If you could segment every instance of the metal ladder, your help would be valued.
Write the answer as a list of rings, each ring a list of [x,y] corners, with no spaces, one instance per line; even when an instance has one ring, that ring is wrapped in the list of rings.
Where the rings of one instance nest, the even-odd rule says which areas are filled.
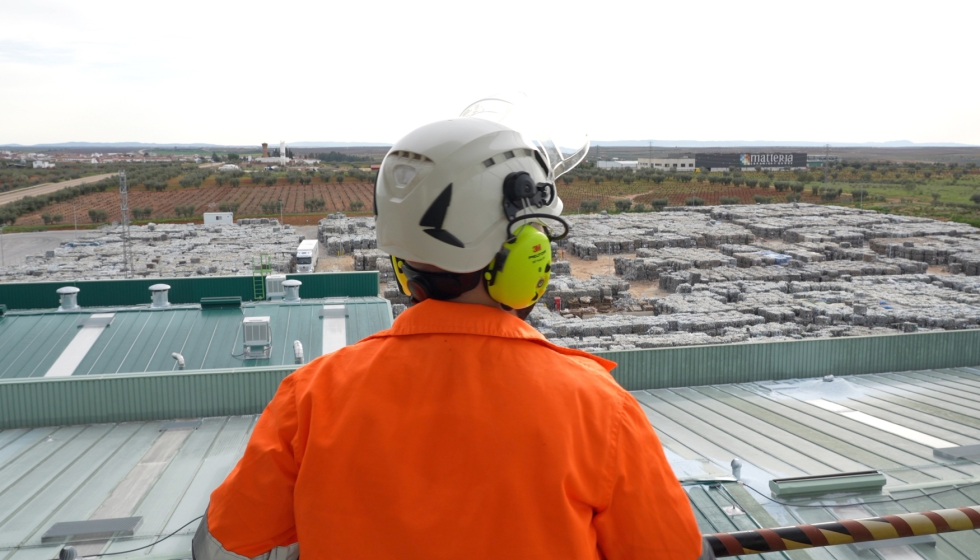
[[[256,262],[256,257],[252,257],[253,301],[262,301],[266,299],[266,285],[265,278],[271,273],[272,269],[271,255],[267,254],[258,254],[258,262]]]

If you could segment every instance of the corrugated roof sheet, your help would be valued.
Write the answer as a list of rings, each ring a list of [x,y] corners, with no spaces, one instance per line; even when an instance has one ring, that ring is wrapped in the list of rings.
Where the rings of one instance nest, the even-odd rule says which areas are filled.
[[[123,551],[139,547],[175,530],[204,511],[212,489],[220,483],[240,457],[257,416],[206,418],[198,429],[160,431],[164,422],[128,423],[0,431],[0,519],[0,560],[45,560],[56,557],[63,543],[41,544],[41,535],[56,522],[131,516],[144,518],[133,537],[76,545],[82,554]],[[167,554],[176,557],[189,557],[190,540],[196,526],[195,522],[179,534],[134,556]]]
[[[104,328],[91,345],[85,349],[71,375],[167,371],[177,370],[177,364],[170,354],[177,352],[184,356],[187,370],[294,364],[293,340],[302,341],[306,361],[323,354],[321,309],[326,305],[347,305],[346,334],[349,345],[373,333],[390,327],[392,319],[389,302],[379,297],[355,297],[318,300],[304,300],[300,303],[265,302],[244,304],[241,308],[186,306],[157,309],[147,307],[101,308],[82,309],[78,312],[11,312],[0,319],[0,379],[44,376],[65,352],[82,329],[78,325],[95,313],[114,313],[111,326]],[[237,356],[243,351],[241,326],[242,318],[251,316],[269,316],[274,339],[271,358],[262,360],[244,360]]]
[[[944,461],[933,456],[932,440],[958,445],[980,444],[980,368],[952,369],[841,377],[828,384],[819,379],[652,390],[633,392],[657,430],[679,477],[731,475],[730,462],[737,457],[742,461],[742,484],[727,483],[716,487],[694,486],[689,489],[703,533],[837,520],[980,504],[980,464],[973,460]],[[880,470],[888,477],[884,493],[843,494],[797,499],[772,499],[767,481],[777,478],[871,470]],[[937,560],[978,558],[980,533],[969,531],[937,536],[936,545],[896,546],[878,549],[878,557],[886,559],[925,558]],[[873,552],[861,554],[845,545],[821,550],[769,554],[773,558],[858,559],[875,557]],[[734,513],[730,506],[737,504],[743,513]],[[975,485],[952,490],[951,486],[963,484]]]
[[[980,367],[845,377],[828,384],[818,379],[666,389],[633,392],[657,431],[678,478],[730,476],[730,460],[741,458],[743,483],[693,484],[686,486],[702,532],[730,531],[980,504],[980,484],[951,490],[951,486],[980,482],[980,463],[973,460],[945,461],[935,458],[928,437],[958,445],[980,444]],[[59,545],[41,545],[40,537],[54,522],[135,515],[145,518],[135,537],[88,545],[85,554],[122,551],[148,544],[201,514],[212,489],[217,486],[240,455],[256,416],[206,418],[198,429],[160,432],[163,422],[129,423],[0,431],[0,523],[0,560],[42,560],[54,557]],[[830,560],[899,559],[970,560],[980,548],[980,534],[972,531],[937,535],[935,545],[922,544],[894,546],[860,554],[847,546],[767,554],[763,558]],[[889,479],[884,492],[772,500],[767,481],[779,477],[836,473],[879,468]],[[175,537],[138,553],[164,558],[187,557],[195,522]],[[135,498],[124,498],[123,487],[139,489]]]

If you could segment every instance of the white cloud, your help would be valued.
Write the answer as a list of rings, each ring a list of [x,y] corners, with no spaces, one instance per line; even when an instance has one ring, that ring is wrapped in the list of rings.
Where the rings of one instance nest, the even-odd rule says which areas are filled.
[[[287,4],[232,2],[142,4],[129,2],[35,2],[4,6],[0,42],[0,143],[91,141],[200,142],[247,144],[279,140],[392,141],[419,124],[453,116],[474,99],[503,90],[521,90],[555,108],[557,129],[583,129],[599,140],[644,139],[860,141],[905,140],[980,144],[980,113],[975,98],[979,80],[972,66],[974,28],[980,6],[971,2],[930,2],[929,6],[851,2],[691,2],[666,5],[646,2],[558,3],[502,1],[491,3],[427,2],[309,2],[298,0]]]

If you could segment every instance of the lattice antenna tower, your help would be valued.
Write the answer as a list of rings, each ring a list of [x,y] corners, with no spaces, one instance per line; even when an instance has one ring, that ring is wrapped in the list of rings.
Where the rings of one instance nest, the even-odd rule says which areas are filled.
[[[123,249],[124,270],[127,278],[131,278],[133,274],[132,250],[130,236],[129,221],[128,188],[125,170],[120,170],[119,175],[119,188],[121,207],[121,213]]]
[[[829,144],[825,144],[825,158],[823,163],[824,179],[824,184],[826,185],[828,181],[828,177],[829,155]]]

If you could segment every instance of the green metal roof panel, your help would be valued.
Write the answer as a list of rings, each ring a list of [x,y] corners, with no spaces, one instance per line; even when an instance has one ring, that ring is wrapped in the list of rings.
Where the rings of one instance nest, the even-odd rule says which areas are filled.
[[[73,313],[45,313],[25,318],[10,314],[0,318],[0,378],[43,376],[78,332],[77,324],[80,319],[89,316]]]
[[[9,310],[58,308],[59,300],[56,290],[67,285],[79,287],[78,304],[84,307],[140,305],[150,303],[149,286],[162,282],[171,286],[169,297],[170,303],[185,304],[196,304],[206,297],[241,297],[243,301],[252,301],[254,297],[253,276],[204,276],[180,278],[153,278],[20,283],[0,282],[0,304],[6,305]],[[300,280],[303,284],[300,290],[302,298],[355,297],[366,297],[377,296],[379,292],[379,276],[377,271],[347,271],[300,274],[289,274],[286,278]]]
[[[145,307],[84,309],[80,312],[13,312],[0,318],[0,379],[20,377],[42,377],[81,330],[77,325],[95,313],[114,313],[111,325],[102,329],[71,375],[91,375],[175,371],[178,365],[170,354],[177,352],[183,356],[188,370],[294,365],[293,340],[302,342],[306,362],[322,354],[322,320],[319,313],[325,305],[341,303],[333,300],[304,300],[298,303],[268,302],[248,303],[239,308],[225,307],[176,306],[166,309],[152,309]],[[347,343],[351,344],[391,325],[390,302],[379,297],[343,298],[347,311]],[[273,338],[270,359],[245,361],[241,356],[243,349],[242,319],[256,316],[269,316]]]
[[[387,299],[382,302],[366,299],[352,299],[347,302],[349,312],[347,320],[347,345],[353,344],[372,334],[391,327],[393,320],[391,305]]]
[[[763,527],[825,521],[980,504],[980,486],[951,487],[980,482],[980,464],[975,460],[946,461],[933,457],[932,437],[960,446],[980,442],[980,369],[966,367],[840,377],[829,383],[814,379],[646,390],[633,392],[657,431],[678,476],[716,476],[730,473],[730,461],[737,456],[742,462],[742,484],[689,488],[703,532],[745,522]],[[776,498],[788,505],[772,502],[769,480],[789,476],[809,476],[869,470],[881,470],[887,481],[884,492],[850,492],[800,498]],[[900,558],[972,559],[971,551],[980,545],[977,534],[968,533],[939,535],[935,545],[909,545]],[[862,558],[869,557],[845,546],[830,550],[806,552],[813,558]]]
[[[92,544],[75,544],[82,555],[127,550],[148,544],[201,514],[211,492],[224,478],[240,457],[257,417],[252,415],[204,419],[197,430],[161,431],[162,421],[0,431],[0,502],[6,507],[0,508],[0,560],[41,560],[56,557],[63,543],[41,543],[41,535],[55,523],[86,520],[92,517],[111,517],[140,516],[144,519],[133,537],[96,545],[97,550],[87,550]],[[197,526],[193,524],[178,535],[154,547],[133,555],[187,557],[190,538]]]
[[[980,480],[980,463],[974,460],[942,461],[932,456],[932,448],[915,439],[919,433],[961,445],[980,443],[980,370],[972,367],[851,376],[828,383],[815,379],[648,390],[633,392],[658,434],[677,477],[718,477],[729,474],[732,457],[742,459],[742,484],[691,482],[686,489],[702,532],[729,531],[972,505],[980,503],[980,486],[952,486]],[[152,449],[171,449],[140,499],[121,515],[142,515],[145,521],[134,538],[117,540],[87,554],[121,551],[152,543],[155,537],[172,532],[204,510],[207,498],[241,454],[255,416],[207,417],[197,430],[161,433],[162,422],[81,425],[0,430],[0,503],[14,504],[15,516],[0,510],[0,560],[55,556],[58,546],[40,544],[40,535],[54,522],[87,519],[110,500],[113,492]],[[210,406],[237,399],[260,387],[267,399],[288,368],[270,371],[275,379],[258,380],[261,368],[230,372],[89,376],[51,380],[1,381],[0,386],[19,384],[46,392],[36,400],[61,411],[91,399],[79,394],[57,394],[57,388],[92,386],[111,403],[124,401],[149,406],[163,401],[197,407],[177,409],[174,403],[152,412],[169,418],[200,416]],[[888,481],[883,493],[855,493],[780,499],[790,505],[770,501],[767,483],[773,478],[869,470],[882,470]],[[980,545],[980,535],[970,532],[937,535],[935,545],[908,545],[899,557],[938,560],[967,560]],[[821,550],[802,550],[747,557],[797,560],[862,559],[870,555],[844,546]],[[194,524],[145,553],[156,558],[186,557]],[[820,398],[860,415],[813,403]],[[192,383],[179,394],[169,387],[170,382]],[[285,305],[273,306],[277,314],[289,313]],[[0,389],[0,416],[4,415],[3,393]],[[291,313],[305,312],[299,304]],[[261,409],[261,399],[251,405]]]

